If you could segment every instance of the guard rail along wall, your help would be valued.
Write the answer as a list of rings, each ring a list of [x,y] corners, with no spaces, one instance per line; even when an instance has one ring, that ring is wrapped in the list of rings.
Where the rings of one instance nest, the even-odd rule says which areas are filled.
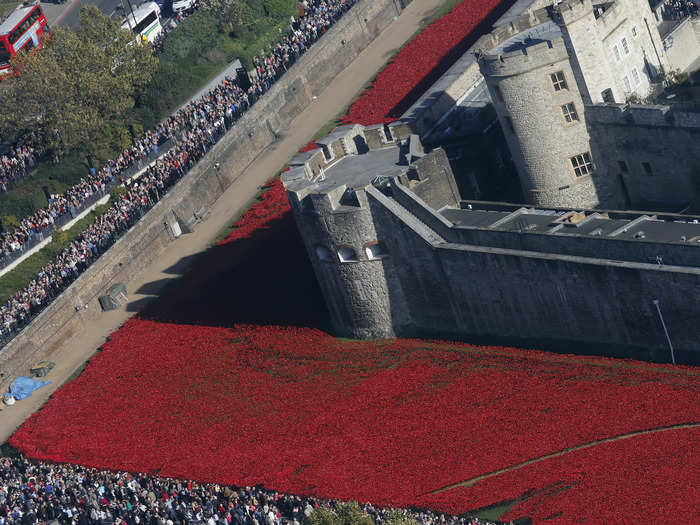
[[[335,76],[347,67],[400,13],[408,1],[382,0],[361,0],[346,14],[280,78],[190,172],[127,233],[24,329],[20,334],[0,350],[0,387],[6,387],[15,376],[26,373],[33,363],[50,358],[70,338],[101,315],[98,297],[114,283],[125,281],[155,261],[173,239],[170,227],[174,220],[195,229],[197,220],[267,147],[276,142],[295,117],[301,113]],[[217,162],[221,166],[218,171],[214,167]]]

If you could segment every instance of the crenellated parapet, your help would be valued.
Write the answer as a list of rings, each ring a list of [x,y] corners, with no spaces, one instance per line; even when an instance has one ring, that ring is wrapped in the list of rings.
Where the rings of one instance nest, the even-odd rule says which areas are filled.
[[[487,77],[504,77],[517,75],[535,69],[546,67],[551,64],[568,59],[568,52],[561,37],[557,37],[550,40],[525,39],[512,47],[499,53],[485,53],[479,56],[479,62],[482,73]]]
[[[625,126],[641,126],[659,128],[685,128],[692,130],[700,131],[700,107],[692,108],[686,107],[680,108],[667,105],[604,104],[603,104],[586,105],[586,112],[588,123],[595,124]]]
[[[479,38],[473,47],[477,50],[477,56],[488,52],[498,47],[511,38],[548,22],[553,21],[548,8],[533,10],[529,10],[513,21],[505,25],[500,26],[493,31]]]
[[[328,306],[335,329],[339,334],[360,338],[393,336],[395,324],[409,324],[407,314],[396,312],[396,296],[392,304],[389,284],[396,269],[390,253],[391,238],[375,216],[377,193],[388,190],[391,180],[399,181],[437,209],[447,205],[455,205],[460,199],[446,154],[441,148],[426,152],[418,135],[412,135],[406,123],[397,122],[392,124],[371,126],[347,125],[335,129],[328,136],[316,141],[317,147],[294,158],[282,178],[296,221]]]
[[[594,8],[592,0],[563,0],[562,2],[552,7],[551,13],[554,20],[561,25],[568,25],[577,21],[594,13]]]

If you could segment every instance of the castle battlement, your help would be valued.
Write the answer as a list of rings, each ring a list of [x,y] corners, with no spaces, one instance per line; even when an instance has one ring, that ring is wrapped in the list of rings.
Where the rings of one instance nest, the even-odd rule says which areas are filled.
[[[506,42],[505,46],[501,45],[493,52],[479,55],[479,64],[483,75],[487,77],[502,77],[516,75],[564,60],[568,60],[568,53],[564,41],[558,33],[548,33],[539,38],[531,38],[525,34],[522,39]]]
[[[683,128],[700,131],[700,107],[694,108],[678,108],[673,106],[663,105],[606,104],[594,104],[585,106],[587,123],[594,124],[626,126],[644,126],[664,128]]]
[[[559,25],[569,25],[583,18],[592,14],[594,9],[593,4],[591,0],[565,0],[552,8],[552,17]]]
[[[478,54],[490,51],[502,44],[512,37],[552,21],[552,19],[547,8],[535,10],[529,10],[510,23],[499,27],[493,31],[479,38],[474,46]]]
[[[620,18],[625,16],[625,12],[623,6],[617,2],[612,3],[612,4],[600,9],[596,14],[596,21],[598,25],[605,27],[614,27],[620,22]]]
[[[444,150],[425,151],[415,135],[375,149],[360,149],[328,163],[319,175],[307,178],[318,153],[308,152],[298,159],[296,170],[302,175],[282,175],[294,216],[329,310],[336,334],[356,338],[373,338],[397,335],[430,335],[468,337],[510,337],[521,342],[533,340],[559,342],[569,349],[572,343],[599,348],[606,345],[622,348],[638,358],[642,348],[651,358],[666,350],[666,340],[658,325],[656,304],[661,304],[674,328],[674,342],[681,355],[698,357],[696,325],[679,320],[697,317],[700,306],[687,299],[700,293],[700,224],[698,216],[530,206],[460,200]],[[318,143],[323,146],[384,130],[383,126],[339,128]],[[601,108],[611,115],[620,109],[611,106]],[[653,114],[664,115],[656,107]]]
[[[317,141],[318,148],[302,153],[292,159],[289,170],[282,175],[282,180],[289,195],[290,201],[304,211],[319,213],[347,212],[353,208],[361,208],[366,204],[365,187],[393,177],[401,178],[408,185],[419,184],[429,177],[425,173],[431,169],[429,160],[425,158],[435,154],[425,152],[418,136],[410,134],[410,130],[406,124],[398,122],[387,125],[364,126],[358,125],[347,125],[338,127],[327,136]]]

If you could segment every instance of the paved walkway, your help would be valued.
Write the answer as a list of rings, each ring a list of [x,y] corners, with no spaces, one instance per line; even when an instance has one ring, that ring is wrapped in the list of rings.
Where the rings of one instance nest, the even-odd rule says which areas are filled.
[[[399,48],[420,28],[423,22],[443,4],[443,0],[415,0],[373,44],[363,51],[349,67],[335,78],[309,107],[290,124],[289,129],[294,133],[285,133],[277,143],[263,152],[256,163],[237,179],[219,199],[194,234],[184,235],[172,243],[151,266],[125,283],[132,303],[150,296],[133,293],[147,283],[161,282],[164,286],[169,280],[180,277],[165,272],[186,258],[204,251],[222,228],[230,223],[231,217],[243,210],[265,182],[282,168],[286,162],[311,140],[318,130],[347,106],[364,86]],[[88,329],[67,340],[50,358],[57,365],[47,378],[53,383],[28,398],[10,407],[0,404],[0,443],[5,442],[16,428],[45,402],[50,394],[93,354],[106,337],[134,314],[123,309],[105,313]]]

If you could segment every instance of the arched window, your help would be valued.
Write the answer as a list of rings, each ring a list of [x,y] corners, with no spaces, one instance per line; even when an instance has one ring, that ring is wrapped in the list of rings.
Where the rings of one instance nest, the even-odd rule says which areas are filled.
[[[354,248],[347,246],[343,246],[338,249],[338,256],[341,262],[353,262],[358,261],[358,257],[356,252]]]
[[[319,260],[326,262],[333,262],[333,255],[331,251],[327,248],[323,246],[316,246],[315,250],[317,256]]]
[[[385,246],[383,242],[379,241],[377,241],[366,244],[364,248],[368,259],[373,260],[382,259],[388,256],[388,253]]]

